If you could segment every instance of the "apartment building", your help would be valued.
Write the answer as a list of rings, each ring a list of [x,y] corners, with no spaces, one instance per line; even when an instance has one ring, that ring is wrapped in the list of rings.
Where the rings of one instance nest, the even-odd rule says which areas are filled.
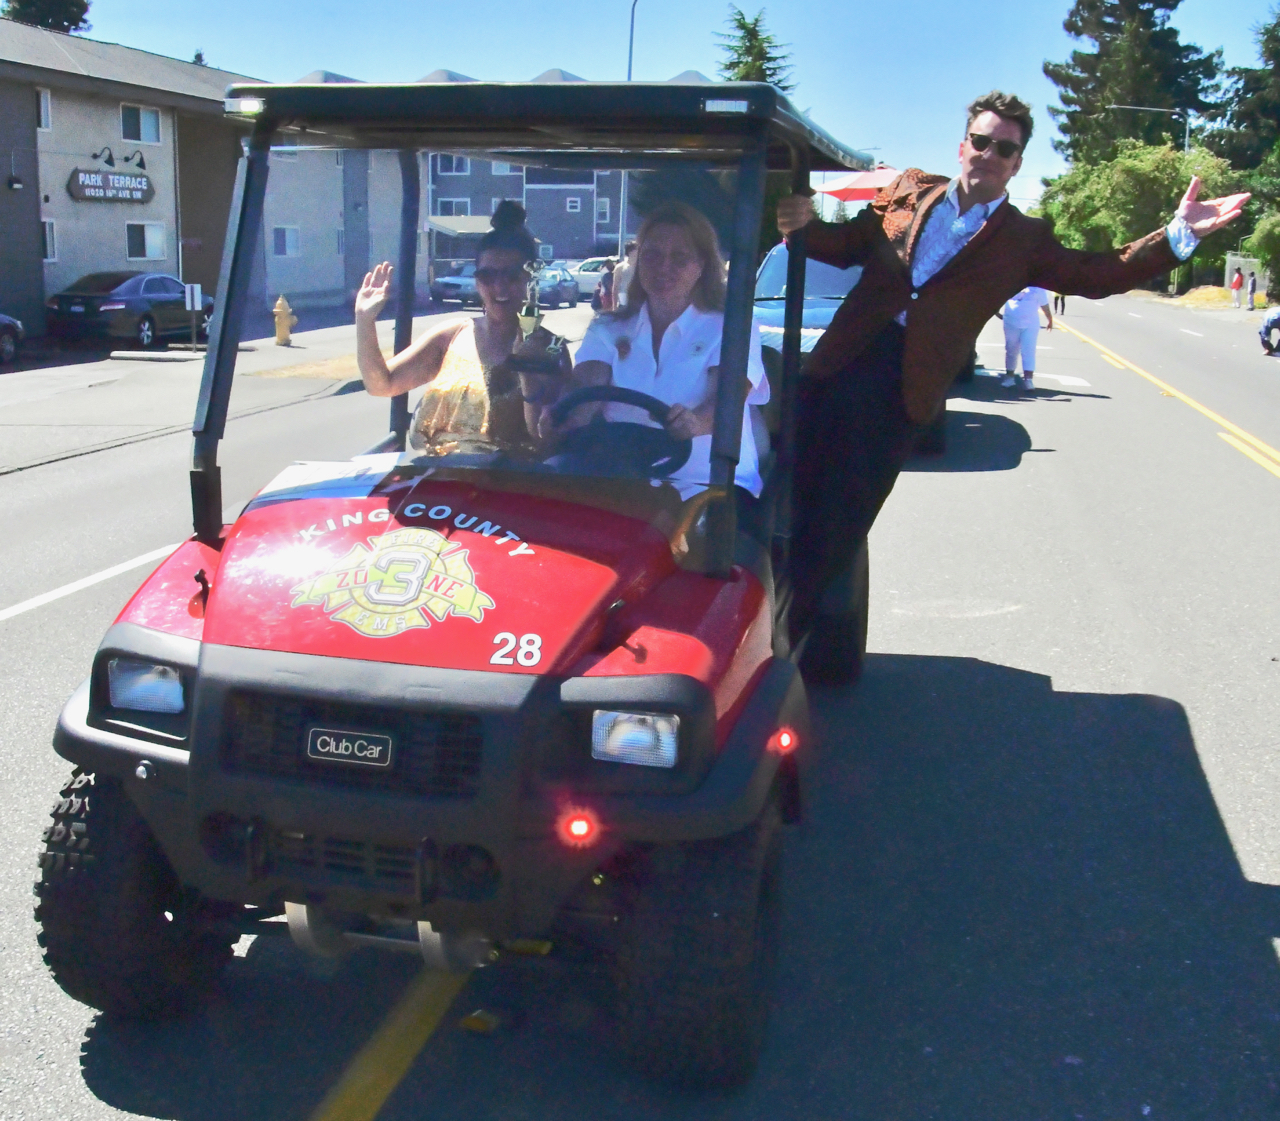
[[[254,80],[241,75],[0,19],[0,156],[8,154],[9,172],[0,199],[0,311],[19,316],[33,333],[41,332],[44,298],[88,272],[133,269],[168,273],[212,288],[216,283],[243,126],[224,118],[222,99],[227,84]]]

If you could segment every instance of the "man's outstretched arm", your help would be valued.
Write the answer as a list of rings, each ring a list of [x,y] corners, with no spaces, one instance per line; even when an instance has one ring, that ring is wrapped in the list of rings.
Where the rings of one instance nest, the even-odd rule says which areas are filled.
[[[1201,240],[1232,222],[1250,197],[1247,192],[1210,200],[1198,200],[1201,179],[1193,177],[1174,218],[1167,227],[1110,253],[1093,253],[1067,249],[1051,236],[1047,236],[1033,265],[1031,283],[1062,293],[1097,298],[1126,291],[1139,284],[1174,268],[1189,257]]]
[[[781,233],[788,239],[793,232],[803,228],[805,232],[806,256],[841,269],[864,263],[870,244],[868,222],[872,217],[860,215],[852,221],[840,223],[829,223],[818,220],[811,198],[803,195],[790,195],[780,200],[777,209],[776,223]]]

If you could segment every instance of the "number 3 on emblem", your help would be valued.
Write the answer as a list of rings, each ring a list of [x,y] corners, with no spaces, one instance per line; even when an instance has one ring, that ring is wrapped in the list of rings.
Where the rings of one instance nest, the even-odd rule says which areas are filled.
[[[523,666],[535,666],[540,662],[542,639],[540,635],[534,634],[523,635],[518,639],[512,632],[501,632],[494,637],[494,644],[499,647],[491,657],[490,664],[503,665],[512,665],[517,662]],[[512,651],[516,652],[513,659]]]

